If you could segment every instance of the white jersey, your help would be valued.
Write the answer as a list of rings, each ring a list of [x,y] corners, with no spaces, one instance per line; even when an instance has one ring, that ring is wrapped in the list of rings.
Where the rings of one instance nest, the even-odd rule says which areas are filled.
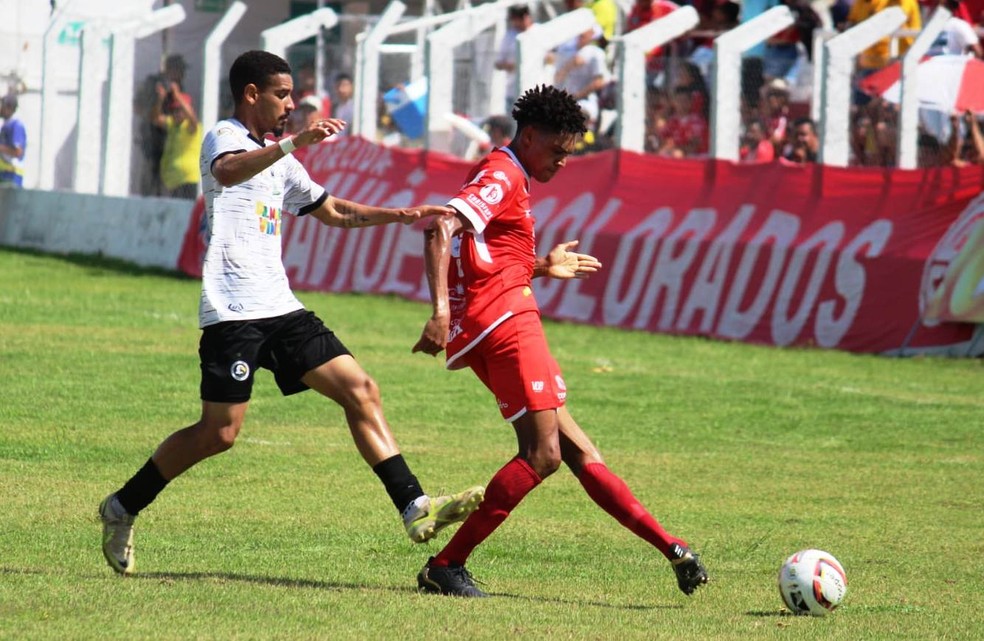
[[[979,43],[979,38],[973,26],[967,22],[955,16],[951,16],[946,22],[933,43],[927,52],[928,56],[947,55],[965,55],[970,48]]]
[[[210,171],[215,160],[226,154],[250,151],[266,146],[267,141],[254,139],[239,121],[230,119],[218,122],[204,138],[200,158],[200,166],[208,229],[207,246],[202,272],[202,292],[199,311],[199,325],[203,328],[220,322],[271,318],[304,308],[291,291],[282,260],[282,215],[286,212],[301,216],[319,206],[327,196],[325,189],[313,181],[298,160],[289,154],[247,181],[228,187],[221,186]]]

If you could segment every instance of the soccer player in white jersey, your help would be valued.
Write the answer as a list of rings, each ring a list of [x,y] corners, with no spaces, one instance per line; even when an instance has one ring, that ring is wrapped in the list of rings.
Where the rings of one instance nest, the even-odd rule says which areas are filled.
[[[311,388],[341,405],[360,454],[377,474],[404,521],[407,533],[414,542],[426,542],[443,528],[474,511],[483,498],[484,488],[478,485],[455,495],[430,498],[423,490],[403,458],[382,412],[379,388],[339,340],[314,313],[307,311],[291,292],[281,257],[281,222],[284,212],[313,216],[328,227],[361,227],[391,223],[410,223],[422,217],[450,214],[446,207],[426,206],[404,209],[372,207],[334,197],[310,179],[304,167],[291,155],[296,148],[319,143],[344,128],[345,122],[335,119],[319,120],[295,135],[275,142],[265,140],[265,134],[281,135],[293,106],[291,69],[283,59],[264,51],[249,51],[237,58],[230,69],[229,80],[235,103],[234,117],[217,123],[204,139],[200,162],[208,225],[208,247],[204,261],[200,307],[201,417],[197,422],[168,436],[139,471],[99,506],[103,528],[103,553],[109,565],[121,575],[134,572],[133,519],[176,477],[202,460],[231,448],[241,428],[249,404],[255,371],[261,367],[270,370],[284,396]]]

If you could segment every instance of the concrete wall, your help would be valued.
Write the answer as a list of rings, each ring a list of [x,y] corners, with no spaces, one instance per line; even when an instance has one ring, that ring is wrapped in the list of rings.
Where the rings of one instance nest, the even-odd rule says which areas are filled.
[[[158,198],[123,198],[32,190],[0,189],[0,245],[41,250],[50,253],[64,253],[99,254],[128,261],[141,266],[175,269],[192,207],[192,201]]]

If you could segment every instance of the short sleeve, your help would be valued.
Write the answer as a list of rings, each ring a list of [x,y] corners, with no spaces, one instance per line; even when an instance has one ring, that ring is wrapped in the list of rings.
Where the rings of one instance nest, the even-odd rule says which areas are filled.
[[[303,214],[310,210],[311,206],[324,200],[326,195],[326,190],[312,179],[302,164],[292,155],[287,155],[283,161],[287,163],[285,178],[284,208],[288,211]]]
[[[511,177],[503,170],[487,168],[478,173],[448,204],[468,219],[475,233],[482,233],[490,221],[504,211],[513,197],[514,190],[521,186],[516,176]]]
[[[26,130],[23,124],[18,121],[13,128],[11,140],[14,146],[22,150],[26,148],[27,139],[26,134]]]
[[[220,125],[214,128],[206,134],[202,144],[202,158],[211,173],[211,168],[216,159],[227,154],[245,152],[246,148],[241,133],[230,123],[220,123]]]

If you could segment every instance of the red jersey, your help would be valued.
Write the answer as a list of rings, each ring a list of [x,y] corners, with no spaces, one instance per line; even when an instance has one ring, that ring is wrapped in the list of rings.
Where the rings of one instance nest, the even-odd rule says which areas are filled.
[[[510,317],[521,312],[538,310],[531,286],[536,256],[534,222],[530,205],[530,178],[510,149],[502,147],[494,150],[472,168],[459,192],[448,204],[462,214],[472,224],[472,229],[455,237],[452,241],[448,280],[449,303],[451,318],[446,352],[448,369],[455,369],[465,366],[458,358],[476,345],[497,326]]]

